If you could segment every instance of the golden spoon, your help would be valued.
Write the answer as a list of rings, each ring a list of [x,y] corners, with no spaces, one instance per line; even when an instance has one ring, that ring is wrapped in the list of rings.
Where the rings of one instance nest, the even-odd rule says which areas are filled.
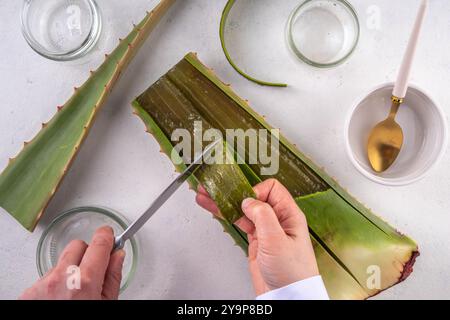
[[[422,0],[418,15],[414,27],[395,86],[393,91],[391,111],[387,119],[381,122],[373,128],[370,134],[367,147],[368,157],[373,170],[379,173],[386,171],[396,160],[400,152],[404,140],[403,131],[399,124],[395,120],[398,111],[401,104],[402,104],[408,88],[410,73],[416,50],[428,3],[428,0]]]
[[[396,115],[402,102],[402,99],[397,99],[393,95],[392,100],[392,104],[390,113],[387,119],[381,122],[373,128],[368,141],[368,155],[372,168],[377,172],[384,172],[394,163],[400,152],[403,142],[403,131],[399,124],[395,120]]]

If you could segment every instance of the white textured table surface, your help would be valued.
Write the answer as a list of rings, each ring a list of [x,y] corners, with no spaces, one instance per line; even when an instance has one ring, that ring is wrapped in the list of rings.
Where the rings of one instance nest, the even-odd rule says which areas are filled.
[[[233,31],[229,35],[230,49],[237,62],[255,75],[270,80],[285,81],[291,85],[286,89],[264,88],[244,80],[227,63],[221,50],[218,34],[219,18],[226,0],[179,0],[145,45],[122,79],[105,106],[71,170],[35,232],[31,235],[5,213],[0,213],[0,298],[14,299],[37,278],[35,259],[36,246],[43,229],[59,212],[77,206],[90,204],[106,206],[118,210],[130,219],[134,219],[175,175],[169,159],[159,154],[159,148],[153,138],[145,133],[141,120],[131,114],[130,101],[190,51],[197,51],[201,60],[212,68],[242,96],[248,99],[257,111],[267,116],[268,120],[342,183],[353,194],[392,224],[418,241],[421,251],[414,272],[407,281],[382,294],[377,298],[450,298],[450,196],[450,155],[425,179],[411,186],[393,188],[377,185],[363,178],[351,165],[345,154],[343,128],[345,116],[357,97],[377,85],[395,78],[418,3],[411,0],[352,0],[361,19],[362,33],[358,49],[346,64],[332,70],[317,70],[296,61],[288,54],[284,42],[284,28],[287,16],[300,0],[271,1],[267,0],[239,1],[231,18],[242,17],[233,23]],[[211,217],[194,204],[194,194],[184,186],[139,233],[142,250],[138,275],[131,287],[123,294],[122,298],[168,299],[175,298],[254,298],[244,255]],[[90,69],[96,68],[103,59],[103,53],[111,51],[119,38],[127,34],[133,22],[139,21],[147,10],[156,4],[158,0],[98,0],[104,15],[106,29],[98,48],[85,63],[56,63],[40,57],[29,48],[21,34],[19,17],[22,1],[0,1],[0,168],[5,168],[8,159],[20,150],[23,142],[33,137],[42,125],[71,94],[74,87],[83,83]],[[431,5],[412,80],[426,90],[450,114],[450,1],[434,0]],[[367,28],[367,11],[370,5],[377,5],[381,11],[380,30]]]

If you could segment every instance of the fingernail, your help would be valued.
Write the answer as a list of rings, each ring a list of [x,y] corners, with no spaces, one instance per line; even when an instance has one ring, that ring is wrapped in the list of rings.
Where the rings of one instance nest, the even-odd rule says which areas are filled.
[[[244,199],[241,205],[242,209],[244,210],[255,200],[251,198],[247,198],[245,199]]]
[[[109,232],[114,233],[114,232],[111,226],[105,225],[100,228],[99,227],[99,231],[101,229],[103,229]]]

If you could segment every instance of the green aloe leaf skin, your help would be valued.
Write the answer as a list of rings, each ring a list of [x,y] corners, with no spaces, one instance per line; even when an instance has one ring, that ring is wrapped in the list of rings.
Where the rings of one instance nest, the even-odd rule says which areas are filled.
[[[229,0],[226,4],[223,10],[221,18],[219,32],[219,36],[221,41],[221,45],[226,58],[232,67],[241,75],[248,80],[253,82],[262,86],[283,87],[287,87],[287,84],[270,82],[257,79],[251,76],[238,67],[234,61],[232,60],[231,56],[228,51],[225,40],[225,30],[227,21],[229,14],[235,3],[235,0]]]
[[[240,247],[246,250],[247,242],[244,234],[235,227],[231,222],[242,214],[237,204],[250,195],[248,185],[254,185],[263,180],[270,178],[276,178],[286,186],[306,216],[309,224],[311,237],[321,273],[330,296],[335,299],[364,299],[374,295],[404,280],[412,271],[412,267],[418,254],[418,248],[414,241],[398,232],[351,196],[321,169],[284,138],[280,137],[279,159],[280,163],[278,173],[272,176],[261,176],[261,164],[232,164],[227,167],[216,165],[197,173],[193,188],[200,181],[218,203],[219,209],[227,213],[225,219],[220,219],[225,231],[229,233]],[[195,54],[190,53],[133,102],[134,109],[160,144],[163,151],[169,156],[174,146],[170,139],[172,132],[179,128],[186,128],[193,134],[193,120],[201,120],[205,128],[216,128],[224,134],[226,129],[273,129],[254,111],[209,69],[198,60]],[[370,276],[374,266],[380,269],[380,287],[371,286]],[[241,159],[248,159],[248,154],[237,154]],[[229,176],[225,173],[230,171],[236,173]]]
[[[13,217],[27,229],[33,231],[36,225],[69,168],[95,119],[96,115],[119,78],[156,25],[176,0],[162,0],[131,32],[125,39],[121,40],[118,46],[110,55],[106,55],[105,61],[80,88],[76,88],[73,95],[64,106],[58,108],[56,115],[47,123],[42,125],[42,129],[33,140],[25,144],[23,149],[9,164],[0,176],[0,206],[10,213]]]

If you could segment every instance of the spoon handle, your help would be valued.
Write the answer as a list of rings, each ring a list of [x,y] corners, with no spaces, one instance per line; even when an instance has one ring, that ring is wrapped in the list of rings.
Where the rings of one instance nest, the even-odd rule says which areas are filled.
[[[410,74],[420,35],[425,15],[427,10],[428,4],[428,0],[422,0],[422,1],[408,45],[402,64],[395,86],[393,92],[393,96],[399,98],[404,98],[406,94],[410,77]]]

